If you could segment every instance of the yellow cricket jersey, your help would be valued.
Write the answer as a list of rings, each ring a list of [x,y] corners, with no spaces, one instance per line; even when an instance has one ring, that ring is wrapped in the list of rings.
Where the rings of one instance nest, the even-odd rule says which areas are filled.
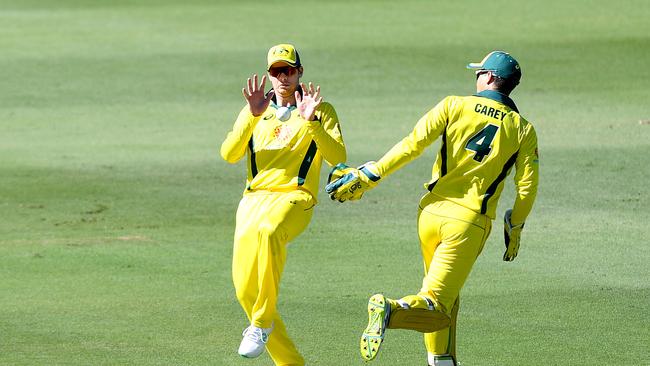
[[[322,101],[315,113],[315,121],[307,121],[301,117],[295,107],[291,107],[291,117],[283,123],[276,116],[277,106],[272,102],[262,115],[256,117],[252,115],[247,104],[241,111],[231,131],[227,136],[221,147],[221,155],[228,162],[235,163],[246,154],[248,155],[248,173],[245,193],[262,190],[273,191],[289,191],[298,189],[307,190],[315,199],[318,191],[320,171],[323,158],[331,165],[346,161],[346,151],[340,130],[338,118],[334,108],[328,103]]]
[[[420,119],[411,133],[396,145],[377,162],[376,166],[381,177],[387,176],[421,154],[424,149],[440,136],[442,140],[441,149],[432,168],[432,179],[424,185],[431,193],[494,219],[498,200],[503,188],[505,179],[514,165],[516,170],[515,179],[517,193],[511,219],[513,224],[523,223],[530,212],[536,196],[538,181],[538,162],[537,139],[533,125],[521,117],[514,102],[507,96],[495,91],[487,90],[472,96],[448,96]]]

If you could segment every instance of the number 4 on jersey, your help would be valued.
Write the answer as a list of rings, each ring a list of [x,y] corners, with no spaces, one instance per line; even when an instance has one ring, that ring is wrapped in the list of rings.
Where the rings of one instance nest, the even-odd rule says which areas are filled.
[[[499,128],[498,126],[490,124],[476,134],[470,138],[465,147],[465,149],[476,152],[473,159],[479,163],[483,161],[484,157],[488,155],[492,150],[490,146]]]

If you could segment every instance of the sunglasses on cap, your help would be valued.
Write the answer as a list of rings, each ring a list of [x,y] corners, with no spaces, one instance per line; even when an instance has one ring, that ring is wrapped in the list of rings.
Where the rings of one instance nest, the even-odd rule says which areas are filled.
[[[283,66],[281,67],[273,67],[268,70],[269,74],[274,77],[278,77],[279,75],[284,74],[287,76],[293,76],[298,70],[297,68],[289,66]]]

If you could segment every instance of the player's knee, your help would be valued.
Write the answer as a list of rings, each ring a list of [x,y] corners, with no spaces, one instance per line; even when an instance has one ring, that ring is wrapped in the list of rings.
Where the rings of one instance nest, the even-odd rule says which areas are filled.
[[[277,225],[271,224],[272,223],[262,222],[258,227],[258,234],[261,240],[266,241],[264,240],[269,240],[274,242],[277,241],[281,241],[285,239],[286,235],[282,229]]]
[[[422,291],[418,293],[418,296],[428,299],[430,305],[432,304],[436,310],[449,315],[451,312],[452,306],[448,306],[451,305],[441,301],[442,296],[440,296],[440,292],[429,290],[427,291]]]

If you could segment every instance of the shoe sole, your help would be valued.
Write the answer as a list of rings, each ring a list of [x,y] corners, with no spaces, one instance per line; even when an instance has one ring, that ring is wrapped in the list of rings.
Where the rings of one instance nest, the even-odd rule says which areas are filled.
[[[375,294],[368,300],[368,315],[369,317],[368,324],[361,337],[360,342],[360,352],[363,359],[369,361],[373,360],[377,355],[384,338],[384,336],[386,325],[390,312],[390,306],[383,294]]]
[[[255,355],[246,355],[239,353],[237,354],[243,358],[249,359],[253,359],[258,357],[264,352],[259,353],[261,354]]]

